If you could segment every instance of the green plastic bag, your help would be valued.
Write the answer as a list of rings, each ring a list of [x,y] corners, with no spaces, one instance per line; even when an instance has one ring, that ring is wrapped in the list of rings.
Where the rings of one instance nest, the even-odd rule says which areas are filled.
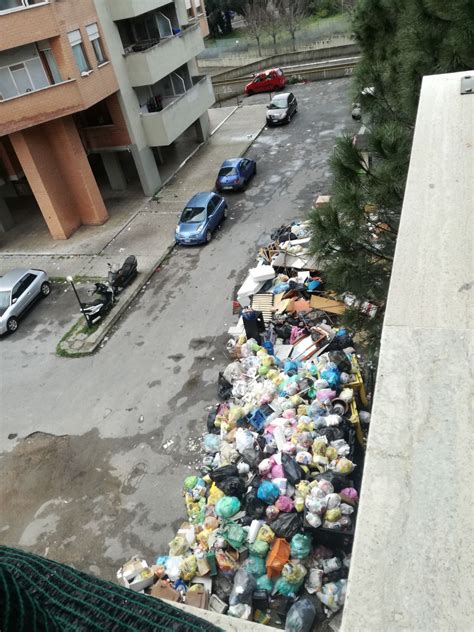
[[[307,571],[305,567],[300,561],[291,560],[284,565],[282,571],[282,576],[288,583],[295,584],[302,584],[306,575]]]
[[[198,477],[196,476],[188,476],[184,481],[184,489],[188,491],[194,488],[196,485],[198,481]]]
[[[268,542],[261,540],[257,540],[249,546],[249,552],[252,554],[262,558],[265,558],[269,550],[269,546]]]
[[[246,539],[247,534],[243,527],[237,523],[229,522],[221,529],[220,528],[219,534],[224,537],[224,538],[233,549],[238,549],[242,546]]]
[[[291,554],[291,558],[299,559],[303,559],[309,556],[311,552],[312,546],[312,542],[311,538],[307,535],[303,534],[295,534],[291,540],[290,546]]]
[[[240,502],[238,498],[233,496],[225,496],[219,500],[215,506],[215,511],[218,516],[225,519],[231,518],[234,515],[240,510]]]
[[[257,578],[257,588],[262,590],[266,590],[270,592],[273,590],[274,583],[273,582],[266,574]]]
[[[244,561],[243,567],[248,573],[252,574],[256,579],[265,573],[265,562],[262,558],[252,555],[251,554],[245,562]]]
[[[303,584],[303,580],[298,584],[294,584],[289,582],[282,577],[280,577],[277,581],[275,585],[275,589],[278,594],[289,597],[295,597],[301,588]]]

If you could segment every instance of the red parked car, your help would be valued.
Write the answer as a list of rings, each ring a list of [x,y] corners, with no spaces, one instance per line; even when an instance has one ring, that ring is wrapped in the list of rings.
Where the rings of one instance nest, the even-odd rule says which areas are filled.
[[[286,79],[283,71],[279,68],[275,68],[269,70],[263,71],[255,75],[251,82],[248,83],[245,87],[245,93],[250,96],[255,93],[279,90],[285,87]]]

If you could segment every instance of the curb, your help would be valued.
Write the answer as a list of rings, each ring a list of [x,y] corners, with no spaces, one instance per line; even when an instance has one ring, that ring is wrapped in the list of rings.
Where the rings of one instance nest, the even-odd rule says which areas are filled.
[[[173,241],[145,275],[137,286],[127,297],[123,303],[120,303],[117,309],[112,311],[110,319],[106,319],[90,337],[91,341],[86,340],[82,349],[75,350],[62,347],[65,354],[60,357],[82,357],[93,354],[98,348],[110,330],[126,310],[156,271],[161,264],[171,253],[177,244]],[[247,143],[244,149],[240,152],[240,156],[244,156],[266,127],[264,124],[257,134]],[[186,159],[172,176],[167,181],[171,180],[176,174],[194,155],[207,141],[205,141],[198,146]],[[217,131],[222,124],[235,113],[239,106],[236,106],[232,111],[215,129],[213,133]]]
[[[174,242],[167,247],[165,251],[145,274],[138,285],[127,297],[124,302],[120,303],[115,311],[112,311],[110,319],[106,319],[91,336],[94,340],[90,343],[86,340],[84,344],[84,349],[80,349],[76,351],[71,349],[63,349],[68,355],[60,357],[81,357],[93,354],[100,345],[113,326],[121,317],[126,310],[156,271],[161,264],[171,253],[175,247]],[[79,320],[84,318],[82,315]]]

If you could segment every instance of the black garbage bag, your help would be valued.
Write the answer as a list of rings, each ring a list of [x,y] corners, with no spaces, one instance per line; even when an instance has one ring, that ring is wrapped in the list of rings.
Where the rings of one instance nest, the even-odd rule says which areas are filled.
[[[257,438],[257,444],[262,451],[266,448],[267,444],[267,442],[264,436],[263,435],[259,435]]]
[[[217,487],[227,496],[234,496],[240,499],[244,496],[246,491],[247,487],[246,483],[240,477],[236,476],[231,476],[223,479],[218,482],[215,482]]]
[[[229,605],[232,606],[240,604],[246,604],[251,605],[252,601],[252,597],[257,585],[255,577],[243,568],[239,568],[235,574],[234,577],[233,589],[229,597]]]
[[[224,378],[223,372],[219,372],[218,385],[218,395],[219,399],[224,400],[229,400],[232,396],[232,385]]]
[[[207,418],[207,427],[208,433],[218,434],[220,432],[219,428],[218,428],[214,425],[217,414],[217,408],[214,408],[216,409],[210,411]]]
[[[285,538],[289,541],[292,537],[301,531],[303,527],[303,515],[300,513],[282,513],[271,523],[271,527],[277,537]]]
[[[332,471],[328,471],[323,473],[316,476],[316,480],[325,480],[329,481],[332,485],[336,494],[343,488],[352,486],[352,481],[349,480],[347,476]]]
[[[231,578],[225,576],[219,572],[213,579],[213,593],[220,599],[225,602],[227,602],[233,588],[233,582]]]
[[[352,370],[352,366],[350,361],[347,356],[343,351],[339,350],[335,350],[330,352],[329,353],[329,360],[335,363],[340,372],[344,372],[350,374]]]
[[[292,605],[288,612],[285,624],[285,632],[309,632],[311,631],[316,614],[316,608],[313,602],[308,598],[302,598]]]
[[[241,454],[242,459],[249,465],[251,469],[257,468],[262,458],[261,453],[253,448],[248,448],[243,450]]]
[[[335,336],[327,348],[327,351],[342,350],[348,347],[353,347],[353,337],[348,333],[340,336]]]
[[[267,504],[261,500],[257,496],[256,491],[252,490],[247,494],[245,498],[246,506],[246,511],[247,515],[253,519],[259,520],[265,518]]]
[[[326,427],[322,428],[316,430],[316,434],[319,436],[323,436],[327,437],[329,443],[336,440],[344,438],[344,432],[342,428],[334,426],[330,427]]]
[[[289,455],[283,452],[281,459],[285,477],[290,484],[295,485],[301,480],[305,478],[305,472],[295,460]]]
[[[239,475],[238,469],[236,465],[233,464],[220,467],[209,473],[209,475],[212,481],[216,483],[217,486],[219,486],[219,483],[226,479],[230,477],[238,477]]]
[[[283,324],[276,324],[274,327],[274,331],[277,336],[277,337],[281,338],[285,341],[289,339],[291,335],[292,327],[290,324],[285,323]]]

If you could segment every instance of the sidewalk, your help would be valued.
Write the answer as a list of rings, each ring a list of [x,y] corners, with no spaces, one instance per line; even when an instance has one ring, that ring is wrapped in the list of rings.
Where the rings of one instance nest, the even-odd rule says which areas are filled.
[[[174,232],[179,212],[190,197],[198,191],[213,190],[218,167],[227,158],[243,155],[260,133],[265,124],[265,105],[260,105],[210,109],[212,135],[179,169],[154,199],[145,198],[132,190],[128,203],[112,215],[109,221],[101,227],[82,227],[67,241],[52,241],[44,224],[17,237],[10,243],[6,233],[6,245],[0,249],[0,275],[15,267],[29,267],[45,269],[52,278],[64,278],[69,275],[78,277],[103,278],[107,272],[107,262],[122,263],[126,255],[135,254],[138,261],[139,276],[135,283],[120,295],[120,299],[109,316],[92,335],[74,340],[62,350],[73,354],[92,353],[110,329],[174,246]]]

